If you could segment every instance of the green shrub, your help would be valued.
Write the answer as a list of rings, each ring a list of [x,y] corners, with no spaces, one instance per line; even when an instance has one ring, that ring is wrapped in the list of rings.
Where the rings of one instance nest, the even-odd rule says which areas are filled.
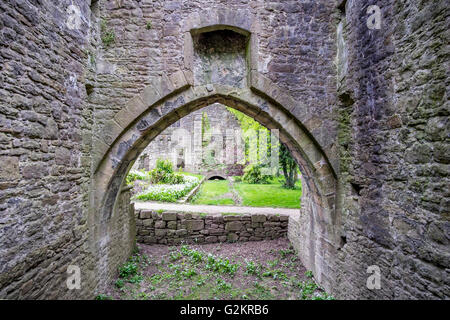
[[[184,175],[174,173],[173,168],[172,162],[170,160],[158,159],[156,164],[156,168],[149,172],[149,179],[152,184],[181,184],[185,182]]]
[[[139,180],[144,180],[148,179],[148,174],[143,170],[139,170],[141,171],[130,171],[127,176],[126,179],[126,184],[128,185],[132,185],[134,181]]]
[[[243,181],[247,183],[254,184],[266,184],[270,183],[271,177],[270,175],[263,175],[262,173],[262,169],[264,166],[260,164],[251,164],[244,168],[244,174],[242,178]]]
[[[121,267],[119,269],[119,277],[122,278],[128,278],[131,276],[132,276],[136,275],[138,268],[138,264],[134,262],[129,261]]]
[[[240,176],[234,176],[233,179],[234,182],[242,182],[242,177]]]
[[[156,169],[158,169],[165,172],[169,173],[173,173],[173,166],[171,161],[170,160],[158,159],[157,160],[156,165]]]

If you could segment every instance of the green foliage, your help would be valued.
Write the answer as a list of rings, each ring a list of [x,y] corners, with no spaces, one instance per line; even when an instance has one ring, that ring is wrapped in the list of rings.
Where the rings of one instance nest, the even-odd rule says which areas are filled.
[[[233,181],[236,182],[242,182],[242,177],[240,176],[233,176]]]
[[[139,170],[141,171],[130,171],[127,176],[126,179],[126,183],[127,185],[131,185],[137,180],[145,180],[149,179],[148,173],[147,173],[143,170]]]
[[[290,249],[280,249],[279,252],[282,258],[285,258],[286,256],[294,253],[294,250]]]
[[[247,261],[246,264],[246,270],[245,274],[252,275],[254,275],[260,277],[261,269],[262,269],[261,265],[257,264],[256,264],[252,261]]]
[[[192,176],[183,176],[183,183],[171,184],[157,184],[148,186],[143,192],[135,196],[135,199],[147,201],[151,200],[156,201],[173,202],[189,193],[192,189],[198,185],[200,181],[196,177]]]
[[[162,159],[157,159],[156,168],[149,172],[149,179],[151,184],[179,184],[184,183],[185,179],[183,175],[174,173],[173,169],[173,165],[171,161]]]
[[[209,254],[207,258],[207,263],[205,266],[206,269],[209,270],[222,273],[228,273],[233,277],[239,266],[238,264],[233,264],[227,259],[223,259],[219,257],[216,257],[210,254]]]
[[[309,278],[313,278],[313,272],[309,270],[305,272],[305,276]]]
[[[125,284],[124,280],[122,279],[117,279],[115,283],[115,286],[119,289],[123,288]]]
[[[115,31],[107,28],[107,24],[105,20],[102,20],[100,24],[101,32],[101,39],[104,45],[107,47],[113,43],[115,42]]]
[[[152,29],[152,25],[151,21],[148,21],[146,24],[146,29],[148,30]]]
[[[139,255],[135,250],[136,254],[131,257],[128,261],[119,268],[119,279],[115,282],[115,286],[120,289],[124,287],[125,282],[132,283],[139,283],[144,280],[141,272],[139,272],[139,266],[144,264],[144,266],[148,265],[148,257],[144,255]]]
[[[173,173],[173,165],[171,161],[167,159],[163,159],[159,158],[161,159],[157,159],[156,165],[156,169],[158,169],[167,173]]]
[[[297,179],[297,175],[298,167],[290,152],[284,144],[280,144],[279,162],[285,179],[283,187],[289,189],[294,189]]]
[[[282,280],[287,281],[288,279],[287,275],[282,271],[278,269],[274,270],[271,270],[267,271],[262,274],[263,277],[271,277],[275,280]]]
[[[96,300],[112,300],[114,299],[110,296],[104,294],[100,294],[96,296],[95,299]]]
[[[216,282],[217,286],[216,289],[217,287],[216,291],[226,291],[231,289],[232,287],[233,286],[229,283],[228,283],[222,279],[218,278]]]
[[[195,269],[191,268],[190,269],[183,271],[182,274],[185,279],[189,279],[196,275],[197,275],[197,273]]]
[[[271,142],[270,131],[252,118],[239,111],[232,108],[227,107],[228,111],[234,115],[239,122],[241,127],[242,135],[244,142],[244,146],[245,162],[256,162],[261,161],[267,151],[269,155],[271,151]],[[259,136],[264,135],[267,137],[267,149],[260,145],[261,140]],[[256,158],[252,157],[256,156]]]
[[[130,278],[128,277],[133,276],[137,273],[138,267],[137,263],[130,261],[129,261],[121,267],[119,267],[119,277],[122,278]]]
[[[186,246],[182,246],[180,250],[183,255],[186,256],[190,257],[191,261],[195,263],[199,263],[203,261],[203,253],[193,249],[190,249]]]
[[[242,178],[243,181],[247,183],[254,184],[266,184],[270,183],[271,177],[271,176],[262,174],[262,168],[265,167],[260,164],[251,164],[244,168],[244,174]]]

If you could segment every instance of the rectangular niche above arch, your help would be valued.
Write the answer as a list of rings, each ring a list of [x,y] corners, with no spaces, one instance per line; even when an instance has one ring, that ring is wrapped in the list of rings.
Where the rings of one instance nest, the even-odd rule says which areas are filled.
[[[248,69],[246,56],[248,51],[247,48],[249,41],[249,36],[230,30],[216,30],[193,35],[194,59],[193,63],[194,85],[217,84],[226,85],[234,87],[243,88],[247,86],[247,75]]]

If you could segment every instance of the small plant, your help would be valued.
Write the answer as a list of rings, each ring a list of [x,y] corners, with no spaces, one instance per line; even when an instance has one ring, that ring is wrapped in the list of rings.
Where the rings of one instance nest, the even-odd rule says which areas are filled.
[[[203,261],[203,254],[200,252],[196,250],[190,249],[187,246],[183,245],[180,250],[183,255],[190,257],[191,261],[195,263],[198,263]]]
[[[128,277],[133,276],[137,273],[138,267],[137,263],[130,261],[126,263],[126,264],[119,268],[119,277],[122,278],[130,278]]]
[[[309,270],[305,272],[305,276],[308,278],[313,278],[313,272]]]
[[[119,289],[123,288],[125,284],[124,282],[125,281],[121,279],[117,279],[115,283],[115,286]]]
[[[131,277],[131,278],[127,280],[130,283],[139,283],[143,280],[143,276],[139,274],[137,274]]]
[[[152,24],[149,20],[146,24],[146,29],[148,30],[152,29]]]
[[[172,252],[170,255],[170,260],[173,262],[179,260],[181,258],[181,254],[178,252]]]
[[[246,270],[245,274],[249,274],[253,275],[260,276],[261,268],[261,266],[257,264],[256,264],[252,261],[246,263]]]
[[[277,266],[279,262],[279,260],[277,259],[269,261],[267,263],[271,269],[272,268],[273,268]]]
[[[115,34],[114,30],[107,29],[107,24],[105,20],[102,20],[100,24],[101,32],[101,39],[104,45],[107,47],[113,43],[115,42]]]
[[[140,292],[138,295],[138,298],[144,299],[146,300],[150,298],[150,295],[148,293],[144,292]]]
[[[285,258],[286,256],[294,253],[294,251],[290,249],[281,249],[279,252],[282,258]]]
[[[96,300],[112,300],[114,299],[110,296],[104,294],[100,294],[96,296],[95,299]]]
[[[206,269],[222,273],[228,273],[233,277],[239,266],[238,264],[233,264],[227,259],[223,259],[219,257],[214,257],[213,255],[209,254],[207,258],[207,263],[205,266]]]
[[[196,283],[197,286],[199,287],[203,286],[206,282],[207,281],[203,278],[200,278]]]
[[[267,271],[262,274],[265,277],[271,277],[275,280],[282,280],[287,281],[288,279],[288,278],[284,272],[278,269],[276,270],[271,270]]]
[[[218,291],[226,291],[231,289],[232,287],[233,286],[229,283],[228,283],[222,279],[217,279],[217,283],[216,281]]]
[[[312,298],[312,300],[335,300],[333,296],[330,295],[325,292],[322,293],[317,295],[314,295]]]
[[[182,272],[183,277],[187,279],[191,278],[196,275],[197,275],[197,272],[193,269],[192,268],[187,270],[186,270]]]

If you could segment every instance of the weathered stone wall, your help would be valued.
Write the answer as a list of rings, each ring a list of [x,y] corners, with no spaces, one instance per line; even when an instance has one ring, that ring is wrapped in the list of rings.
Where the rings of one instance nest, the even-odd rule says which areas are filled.
[[[83,50],[88,40],[90,15],[89,2],[76,0],[71,2],[79,8],[81,17],[79,30],[72,30],[66,24],[68,3],[49,1],[1,1],[0,7],[0,298],[30,298],[34,299],[51,298],[78,298],[91,296],[96,287],[96,279],[87,277],[87,270],[95,268],[95,261],[89,250],[87,214],[90,176],[90,165],[89,144],[93,121],[92,112],[86,104],[86,93],[84,82],[86,56]],[[67,268],[70,264],[79,266],[82,270],[83,282],[80,290],[68,290],[66,286]]]
[[[338,197],[327,199],[336,209],[331,218],[313,210],[318,202],[315,191],[303,194],[302,211],[289,233],[305,264],[314,267],[314,271],[337,298],[449,298],[449,192],[448,52],[446,45],[450,11],[445,0],[311,1],[204,0],[156,1],[31,1],[0,2],[0,298],[90,298],[101,290],[130,251],[133,235],[127,192],[121,193],[114,209],[102,216],[94,205],[98,200],[92,185],[99,163],[122,128],[112,120],[118,111],[123,111],[129,100],[138,96],[153,80],[176,75],[186,64],[186,23],[192,20],[221,20],[205,13],[231,11],[245,25],[250,17],[256,21],[252,34],[252,57],[258,57],[248,68],[261,74],[288,93],[298,105],[289,111],[309,130],[308,138],[324,152],[339,180]],[[367,29],[367,6],[377,4],[382,10],[381,30]],[[67,265],[81,266],[81,290],[67,290]],[[381,290],[369,290],[366,286],[369,265],[378,265],[381,271]],[[79,28],[71,28],[66,24],[70,15],[69,4],[79,9]],[[181,89],[176,86],[170,88],[158,87],[154,99]],[[341,240],[320,238],[331,225]],[[273,96],[278,90],[265,86],[262,95]],[[131,106],[140,107],[138,98]],[[135,118],[122,122],[128,126]],[[320,161],[317,172],[324,170]]]
[[[226,176],[238,175],[242,175],[244,158],[243,143],[239,141],[241,129],[238,121],[234,115],[230,112],[221,104],[215,103],[192,113],[182,118],[167,128],[152,141],[139,156],[132,169],[137,170],[143,169],[148,170],[155,169],[157,159],[170,159],[175,167],[190,172],[208,175],[210,171],[220,172]],[[210,163],[206,155],[207,151],[215,151],[214,163]],[[209,142],[208,146],[202,147],[202,130],[206,131],[205,137]],[[208,119],[209,128],[203,128],[202,117],[205,113]]]
[[[339,110],[342,130],[340,138],[341,158],[341,180],[345,186],[342,191],[343,228],[342,239],[345,244],[339,252],[340,269],[337,290],[352,298],[418,299],[448,299],[450,295],[449,271],[450,261],[449,184],[449,147],[448,68],[449,54],[444,45],[449,23],[449,10],[445,1],[348,1],[342,14],[346,61],[338,93],[341,99]],[[371,3],[381,7],[381,29],[370,30],[367,26],[367,8]],[[365,285],[368,275],[367,268],[372,265],[379,266],[381,273],[381,290],[369,290]]]
[[[268,239],[276,239],[287,235],[289,216],[285,215],[252,214],[246,215],[204,215],[193,213],[189,213],[166,211],[160,212],[149,210],[136,210],[137,242],[148,244],[166,244],[173,245],[185,243],[208,243],[246,241],[256,241]]]

